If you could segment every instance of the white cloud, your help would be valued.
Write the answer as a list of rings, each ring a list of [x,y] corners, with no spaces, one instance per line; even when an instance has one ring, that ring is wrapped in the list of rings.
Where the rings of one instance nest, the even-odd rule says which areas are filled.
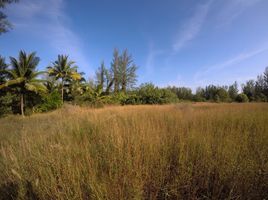
[[[48,0],[44,1],[30,0],[24,0],[23,2],[10,6],[8,10],[11,21],[15,24],[15,31],[20,31],[24,34],[28,32],[35,35],[39,37],[49,44],[49,45],[56,54],[69,54],[71,59],[75,60],[81,69],[90,73],[92,73],[85,55],[83,51],[83,43],[75,32],[68,25],[69,20],[68,16],[64,13],[64,0]]]
[[[194,80],[199,80],[216,72],[218,73],[223,70],[234,65],[235,64],[240,63],[244,61],[267,51],[268,51],[268,46],[264,47],[261,47],[257,49],[234,56],[234,57],[222,62],[212,66],[208,67],[207,66],[204,70],[197,72],[194,76]]]
[[[186,22],[186,23],[183,28],[183,29],[178,35],[173,45],[173,50],[176,52],[180,50],[190,41],[197,37],[202,28],[208,14],[210,7],[212,3],[212,0],[210,0],[205,4],[199,5],[196,10],[196,11],[190,20]]]
[[[146,75],[149,75],[154,72],[154,68],[156,56],[158,56],[164,53],[164,50],[159,50],[155,49],[153,42],[150,42],[149,45],[149,50],[148,54],[146,58],[145,67],[146,71]]]
[[[226,0],[223,5],[221,5],[219,6],[223,8],[221,9],[220,9],[217,17],[220,21],[219,25],[221,26],[230,24],[239,16],[246,10],[251,7],[260,2],[264,0]]]

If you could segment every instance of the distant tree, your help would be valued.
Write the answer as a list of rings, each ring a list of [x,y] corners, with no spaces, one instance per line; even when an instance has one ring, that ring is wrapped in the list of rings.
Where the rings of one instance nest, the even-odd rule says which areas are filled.
[[[77,74],[80,74],[81,78],[79,79],[74,79],[70,78],[66,80],[65,86],[66,92],[68,96],[68,100],[73,100],[84,93],[87,89],[88,85],[84,77],[83,78],[84,74],[85,73],[81,72]]]
[[[263,88],[264,86],[263,90],[264,88],[263,92],[266,96],[268,99],[268,67],[266,67],[264,72],[263,75]]]
[[[27,55],[24,51],[20,51],[18,59],[14,58],[15,57],[10,57],[11,67],[10,69],[6,69],[2,71],[8,76],[7,80],[4,84],[0,85],[0,90],[6,87],[15,88],[16,92],[20,95],[20,108],[22,116],[24,116],[24,97],[29,91],[37,93],[46,92],[46,87],[42,84],[43,80],[37,79],[40,74],[46,73],[44,72],[39,72],[35,69],[39,63],[40,59],[36,55],[36,53],[31,53]]]
[[[254,101],[255,100],[254,96],[255,98],[255,82],[254,80],[250,80],[248,81],[244,84],[242,86],[242,90],[245,95],[247,95],[247,97],[248,97],[250,101]]]
[[[4,33],[11,29],[12,27],[11,23],[7,20],[7,16],[0,10],[0,36],[3,32]],[[0,0],[0,9],[4,9],[6,6],[6,5],[11,3],[18,2],[18,0]]]
[[[205,89],[201,87],[198,87],[196,90],[196,94],[194,95],[193,100],[197,102],[201,102],[206,101]]]
[[[242,93],[243,94],[238,94],[236,98],[236,101],[240,103],[246,102],[250,101],[249,100],[246,94]]]
[[[134,63],[131,55],[129,54],[127,49],[123,51],[123,52],[119,59],[119,71],[118,69],[119,75],[119,83],[121,86],[121,91],[124,93],[126,93],[127,88],[132,88],[135,84],[137,80],[137,76],[136,73],[137,67]]]
[[[236,101],[235,100],[237,96],[239,91],[237,82],[235,80],[234,84],[230,85],[228,89],[229,97],[230,97],[232,101]]]
[[[114,92],[114,93],[118,93],[119,91],[119,83],[120,85],[119,77],[120,79],[119,75],[119,71],[120,57],[118,49],[114,49],[113,58],[113,60],[111,64],[113,75]]]
[[[68,60],[68,56],[64,55],[58,55],[58,59],[54,62],[53,61],[52,66],[47,67],[49,75],[56,78],[56,80],[61,79],[61,92],[62,102],[64,102],[64,93],[65,83],[71,80],[80,80],[81,78],[81,74],[78,73],[77,70],[78,67],[74,65],[75,63],[74,61],[70,61]]]
[[[167,89],[171,90],[172,92],[176,94],[179,99],[184,100],[192,100],[193,96],[192,91],[190,88],[182,87],[178,87],[172,86],[174,87],[168,87]]]
[[[154,85],[155,84],[149,83],[144,83],[146,84],[141,84],[136,93],[138,98],[137,102],[139,102],[143,104],[162,104],[176,102],[178,98],[177,97],[173,92],[168,89],[163,88],[159,88]]]
[[[209,85],[204,88],[206,89],[202,88],[197,88],[196,95],[194,95],[194,100],[197,101],[205,101],[222,102],[226,102],[230,101],[230,99],[228,91],[228,87],[226,86],[221,86]]]
[[[266,82],[265,84],[264,76],[263,75],[259,75],[258,77],[257,75],[257,79],[255,83],[255,97],[256,101],[266,101],[267,99],[266,94],[265,96],[266,90]]]
[[[206,85],[205,92],[205,96],[206,100],[214,101],[215,99],[215,95],[216,95],[218,90],[217,86],[211,85],[207,86]]]
[[[100,88],[102,92],[104,90],[104,86],[106,82],[106,80],[105,80],[107,72],[106,72],[107,70],[105,66],[104,61],[101,63],[101,65],[98,69],[96,73],[97,84]]]
[[[105,94],[108,94],[106,95],[110,94],[110,91],[114,83],[113,72],[114,71],[110,70],[106,69],[105,71],[105,75],[106,85]]]
[[[1,56],[0,57],[0,84],[4,83],[6,80],[6,74],[4,72],[7,68],[8,66],[5,61],[5,58]]]
[[[230,101],[229,93],[228,92],[226,88],[227,87],[218,87],[217,92],[215,96],[218,96],[219,99],[216,99],[215,97],[213,98],[217,101],[223,102],[227,102]]]

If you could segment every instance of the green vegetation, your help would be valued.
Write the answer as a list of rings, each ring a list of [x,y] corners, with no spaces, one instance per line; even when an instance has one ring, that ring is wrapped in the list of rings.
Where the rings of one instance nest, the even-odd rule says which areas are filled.
[[[24,116],[24,107],[25,95],[30,92],[40,93],[42,92],[46,92],[46,87],[41,83],[45,80],[36,79],[39,75],[45,73],[36,71],[36,68],[39,62],[39,58],[33,53],[32,53],[28,55],[24,52],[22,50],[19,54],[19,58],[18,59],[11,57],[10,58],[11,64],[11,68],[9,69],[5,69],[1,71],[1,74],[6,74],[7,80],[1,85],[0,86],[0,90],[6,87],[12,88],[12,92],[17,93],[20,98],[20,107],[22,116]]]
[[[239,104],[203,104],[193,104],[127,106],[110,107],[101,109],[89,109],[67,105],[63,108],[47,114],[38,114],[24,118],[17,116],[12,116],[0,119],[0,199],[75,199],[220,199],[266,199],[268,195],[267,175],[268,171],[268,104],[257,103]]]
[[[0,200],[9,200],[28,199],[32,200],[61,199],[87,200],[91,199],[104,200],[144,199],[149,200],[198,199],[202,200],[213,199],[255,199],[268,199],[268,107],[266,103],[268,99],[268,68],[254,80],[250,80],[241,85],[240,91],[237,81],[230,86],[212,85],[197,88],[194,94],[190,88],[171,86],[160,88],[151,83],[143,83],[137,87],[137,67],[132,56],[127,49],[121,51],[115,48],[110,66],[102,62],[93,79],[87,80],[84,72],[80,72],[78,65],[66,55],[59,55],[55,61],[45,66],[38,66],[40,59],[35,52],[29,53],[20,50],[18,58],[10,57],[9,62],[0,55]],[[6,6],[19,0],[0,0],[0,35],[10,30],[12,27],[3,11]],[[22,117],[14,115],[19,113]]]
[[[236,101],[241,103],[244,102],[249,102],[249,100],[246,94],[239,94],[238,96],[237,94]]]
[[[160,88],[150,83],[144,83],[136,88],[137,76],[136,72],[138,68],[134,62],[131,55],[125,49],[121,54],[119,50],[115,49],[113,53],[113,58],[110,68],[106,68],[104,61],[96,72],[95,80],[86,80],[83,72],[79,72],[78,66],[65,55],[58,55],[57,60],[47,67],[47,71],[37,71],[39,60],[35,53],[26,54],[24,51],[20,51],[18,59],[10,57],[10,63],[7,65],[5,58],[0,56],[0,116],[19,113],[24,116],[25,110],[27,115],[38,112],[44,112],[56,109],[62,106],[64,101],[70,104],[94,107],[102,107],[107,104],[120,105],[159,104],[165,104],[181,102],[188,102],[192,101],[197,102],[266,102],[268,98],[268,66],[263,74],[258,76],[256,81],[250,80],[242,85],[242,93],[239,93],[237,82],[229,86],[220,86],[210,85],[204,88],[198,87],[194,95],[191,89],[184,87],[169,86],[165,88]],[[59,94],[61,97],[61,104],[58,100]],[[39,76],[46,73],[46,76]]]
[[[12,26],[8,20],[7,21],[7,17],[6,14],[1,11],[1,9],[5,8],[7,5],[15,2],[18,2],[18,0],[0,0],[0,36],[3,33],[5,33],[11,29],[12,27]]]
[[[61,79],[61,87],[60,85],[61,90],[62,104],[64,101],[64,88],[68,81],[69,82],[79,80],[81,79],[81,75],[77,72],[77,66],[72,66],[76,63],[73,61],[68,61],[68,56],[60,55],[59,55],[57,60],[53,63],[53,66],[49,66],[48,69],[49,76],[55,77],[55,80]]]

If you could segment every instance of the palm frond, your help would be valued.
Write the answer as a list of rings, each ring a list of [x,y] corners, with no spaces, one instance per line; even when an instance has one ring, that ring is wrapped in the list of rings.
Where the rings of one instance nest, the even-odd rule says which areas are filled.
[[[47,91],[47,90],[46,86],[40,83],[36,82],[29,82],[31,83],[27,83],[25,84],[25,88],[30,91],[32,91],[36,93],[46,93]]]
[[[3,88],[15,85],[22,83],[22,82],[26,80],[22,77],[19,77],[19,78],[7,81],[7,82],[1,85],[0,84],[0,89],[4,89]]]

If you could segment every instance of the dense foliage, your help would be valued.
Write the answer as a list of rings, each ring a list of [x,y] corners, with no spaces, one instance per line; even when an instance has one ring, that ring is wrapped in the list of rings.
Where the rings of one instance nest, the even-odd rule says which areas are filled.
[[[136,88],[137,76],[137,67],[131,55],[125,49],[122,53],[116,48],[113,53],[113,59],[109,68],[102,62],[96,73],[95,80],[86,80],[83,72],[79,72],[79,67],[66,55],[59,55],[57,59],[48,66],[46,71],[38,71],[37,69],[40,59],[33,53],[20,52],[18,58],[10,57],[10,63],[6,62],[5,58],[0,56],[0,116],[19,113],[28,115],[34,112],[45,112],[56,109],[62,106],[64,101],[70,103],[78,105],[97,107],[101,107],[106,104],[132,105],[145,104],[164,104],[189,101],[202,102],[266,102],[268,98],[268,66],[263,74],[258,76],[256,80],[250,80],[243,84],[239,94],[239,87],[237,82],[229,86],[223,86],[209,85],[203,88],[199,87],[194,94],[190,88],[171,86],[164,88],[160,88],[151,83],[145,83]]]
[[[4,33],[10,30],[12,27],[11,23],[7,20],[7,15],[1,10],[3,9],[9,4],[10,4],[14,2],[18,2],[18,0],[0,0],[0,36],[3,32]]]

